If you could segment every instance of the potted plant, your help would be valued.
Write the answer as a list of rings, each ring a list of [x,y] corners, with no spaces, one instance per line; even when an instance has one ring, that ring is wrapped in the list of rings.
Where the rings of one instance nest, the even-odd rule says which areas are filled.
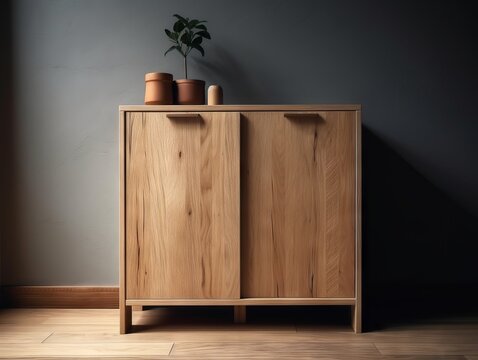
[[[174,16],[177,20],[173,26],[173,30],[165,29],[165,33],[173,44],[165,53],[165,55],[174,50],[180,53],[184,60],[184,69],[185,79],[175,80],[175,99],[177,104],[186,105],[201,104],[205,104],[205,82],[201,80],[188,79],[187,58],[191,51],[195,50],[199,52],[204,56],[204,50],[201,44],[204,39],[212,39],[205,25],[206,21],[186,18],[176,14]]]

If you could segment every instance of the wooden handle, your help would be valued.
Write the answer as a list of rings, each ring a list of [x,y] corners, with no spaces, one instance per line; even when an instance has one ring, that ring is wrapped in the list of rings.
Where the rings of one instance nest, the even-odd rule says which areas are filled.
[[[170,119],[179,118],[200,118],[200,114],[198,113],[169,113],[165,115]]]
[[[321,116],[317,113],[305,113],[297,112],[294,112],[290,113],[284,113],[284,117],[293,118],[312,118],[319,117]]]

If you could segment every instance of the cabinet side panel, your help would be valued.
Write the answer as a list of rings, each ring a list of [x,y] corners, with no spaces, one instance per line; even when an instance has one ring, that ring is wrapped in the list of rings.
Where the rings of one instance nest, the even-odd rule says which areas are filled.
[[[129,120],[129,142],[127,146],[127,298],[226,298],[239,296],[239,268],[238,264],[239,232],[239,219],[237,215],[239,204],[239,123],[238,114],[218,114],[202,113],[201,117],[169,119],[165,113],[135,113]]]

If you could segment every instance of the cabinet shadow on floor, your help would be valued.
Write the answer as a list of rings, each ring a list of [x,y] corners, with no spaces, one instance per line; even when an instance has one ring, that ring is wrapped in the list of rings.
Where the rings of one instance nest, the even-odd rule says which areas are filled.
[[[179,306],[177,307],[146,307],[144,311],[134,312],[132,332],[157,331],[166,331],[178,328],[193,330],[197,328],[215,330],[221,329],[230,330],[246,329],[251,327],[255,328],[292,329],[297,325],[312,325],[323,328],[337,328],[352,332],[350,325],[351,310],[349,306],[247,306],[247,324],[233,324],[233,306],[202,306],[198,307],[188,306]]]

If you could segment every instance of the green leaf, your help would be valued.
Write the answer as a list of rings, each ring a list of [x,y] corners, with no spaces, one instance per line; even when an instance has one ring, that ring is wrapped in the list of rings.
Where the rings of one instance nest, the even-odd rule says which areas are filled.
[[[171,39],[175,41],[177,41],[178,37],[178,33],[173,32],[169,31],[171,30],[165,29],[165,32],[167,36]]]
[[[185,23],[180,20],[179,20],[174,24],[173,29],[175,32],[180,33],[185,27]]]
[[[200,52],[204,57],[204,49],[199,45],[203,42],[203,38],[208,39],[212,39],[205,24],[208,21],[193,19],[191,20],[187,17],[183,17],[178,14],[173,15],[177,20],[173,26],[174,33],[166,28],[165,31],[168,37],[179,46],[178,51],[185,56],[182,51],[182,47],[183,45],[187,46],[186,54],[193,48]],[[173,50],[174,46],[171,48],[166,53]],[[196,33],[194,31],[201,30]]]
[[[195,34],[198,35],[207,39],[211,39],[211,38],[210,34],[206,31],[201,31]]]
[[[182,36],[180,37],[180,41],[185,44],[188,45],[189,45],[189,36],[187,32],[184,32]]]
[[[199,21],[197,20],[191,20],[188,25],[188,28],[191,29],[195,27],[195,26],[199,24]]]
[[[200,52],[203,57],[204,55],[204,50],[201,45],[192,45],[192,47]]]
[[[175,45],[176,46],[171,46],[164,54],[165,57],[170,51],[171,53],[171,51],[176,49],[176,50],[180,51],[180,47]]]
[[[193,28],[196,29],[208,30],[207,29],[206,25],[202,25],[202,23],[208,22],[206,21],[198,21],[194,26]]]
[[[198,36],[200,37],[195,37],[191,43],[191,46],[198,45],[202,43],[202,37]]]
[[[188,21],[189,20],[187,20],[183,17],[177,14],[172,15],[177,18],[179,20],[186,24]]]

